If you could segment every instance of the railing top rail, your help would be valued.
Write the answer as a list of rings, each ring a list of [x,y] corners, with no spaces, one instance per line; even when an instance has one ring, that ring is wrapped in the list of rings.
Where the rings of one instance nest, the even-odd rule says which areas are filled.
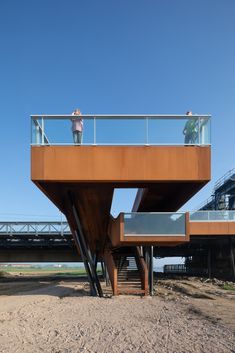
[[[68,222],[64,221],[60,222],[62,221],[0,221],[0,225],[8,224],[21,225],[25,224],[26,225],[36,225],[34,224],[41,225],[68,225]]]
[[[125,114],[127,115],[121,114],[111,114],[113,115],[107,114],[82,114],[81,117],[87,119],[99,118],[106,119],[118,119],[116,118],[125,119],[131,119],[129,118],[138,119],[148,118],[165,119],[190,119],[205,118],[210,119],[212,115],[202,114],[195,114],[190,116],[188,115],[184,115],[170,114],[172,115],[164,114]],[[53,119],[70,119],[76,117],[76,115],[67,114],[63,115],[52,115],[42,114],[38,115],[31,115],[31,119],[35,120],[40,118]]]
[[[222,209],[220,210],[200,210],[192,211],[188,212],[191,214],[200,213],[218,213],[218,214],[222,212],[231,213],[235,213],[235,210],[232,210]]]
[[[135,215],[133,214],[138,215],[158,215],[156,214],[165,215],[178,215],[185,214],[188,212],[123,212],[124,215]]]

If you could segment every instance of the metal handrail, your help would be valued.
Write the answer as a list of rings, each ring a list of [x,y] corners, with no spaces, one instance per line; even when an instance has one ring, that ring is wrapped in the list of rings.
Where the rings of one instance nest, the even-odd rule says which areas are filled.
[[[216,181],[214,188],[214,190],[216,190],[222,185],[226,182],[225,181],[229,180],[232,175],[235,174],[235,168],[232,169],[227,172],[220,178]]]
[[[172,212],[161,212],[158,211],[154,212],[125,212],[122,214],[127,215],[134,215],[132,214],[139,215],[155,215],[160,214],[161,216],[161,214],[165,215],[169,214],[170,215],[182,215],[186,213],[187,212],[182,211]]]
[[[183,118],[188,120],[189,119],[206,118],[210,119],[212,115],[209,115],[205,114],[201,115],[196,114],[191,116],[183,114],[184,115],[168,114],[111,114],[113,115],[105,114],[83,114],[79,117],[81,117],[85,119],[102,118],[107,119],[114,119],[118,118],[122,119],[131,118],[136,118],[140,119],[147,118],[155,118],[160,119],[162,118],[167,119],[171,119],[175,118],[176,119],[180,118],[181,119]],[[40,115],[30,115],[33,120],[41,118],[52,119],[71,119],[77,116],[69,114],[65,115],[47,115],[44,114]]]
[[[204,211],[200,209],[204,208],[203,207],[207,205],[211,202],[213,202],[214,198],[214,195],[211,195],[211,196],[206,199],[206,200],[201,203],[200,203],[198,207],[196,207],[194,211],[196,212],[197,211]]]

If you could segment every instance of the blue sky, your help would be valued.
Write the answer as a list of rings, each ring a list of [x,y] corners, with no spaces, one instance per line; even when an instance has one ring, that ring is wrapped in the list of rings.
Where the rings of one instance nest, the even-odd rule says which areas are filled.
[[[78,106],[84,114],[183,114],[190,109],[197,114],[212,114],[212,181],[195,197],[186,205],[185,210],[193,208],[210,195],[214,182],[224,173],[235,166],[234,140],[235,124],[235,20],[235,0],[117,0],[62,0],[0,0],[0,68],[1,156],[1,191],[0,216],[3,220],[17,214],[23,214],[25,219],[32,215],[54,216],[59,214],[55,208],[30,180],[30,114],[68,114]],[[121,192],[114,205],[115,211],[131,209],[132,198],[128,194]]]

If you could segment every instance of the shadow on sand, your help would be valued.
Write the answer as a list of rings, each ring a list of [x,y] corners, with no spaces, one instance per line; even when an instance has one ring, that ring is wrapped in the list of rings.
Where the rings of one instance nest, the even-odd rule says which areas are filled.
[[[22,276],[23,277],[19,276],[15,277],[0,278],[0,296],[15,296],[36,295],[34,296],[43,295],[54,296],[62,299],[66,297],[79,297],[90,296],[90,289],[88,281],[86,276],[67,277],[65,276],[61,278],[61,276],[52,277],[42,276],[38,277]],[[105,284],[101,281],[102,287]]]

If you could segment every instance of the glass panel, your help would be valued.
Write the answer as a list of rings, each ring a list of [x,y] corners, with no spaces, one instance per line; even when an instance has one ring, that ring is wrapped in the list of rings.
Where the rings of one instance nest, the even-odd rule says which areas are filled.
[[[125,213],[124,216],[124,235],[132,236],[153,235],[155,236],[160,235],[181,235],[185,235],[185,213]]]
[[[31,142],[34,144],[39,144],[39,146],[42,142],[42,119],[40,118],[36,119],[32,119],[31,128]]]
[[[197,212],[190,213],[190,221],[207,221],[208,219],[208,212],[206,211],[195,211]]]
[[[148,140],[149,144],[181,144],[181,145],[185,143],[184,138],[185,138],[183,132],[187,119],[163,119],[149,118],[148,123],[148,132],[149,130],[148,136]]]
[[[208,118],[200,118],[199,122],[200,130],[199,128],[200,134],[200,138],[199,136],[200,142],[199,140],[200,144],[205,145],[210,144],[210,119]]]
[[[231,210],[222,210],[220,211],[198,211],[191,213],[190,214],[190,221],[231,221],[235,221],[235,211]]]
[[[73,140],[72,121],[69,119],[46,119],[45,117],[44,122],[44,129],[45,135],[49,142],[49,144],[73,144]],[[82,143],[85,144],[93,144],[94,136],[94,119],[87,119],[86,118],[85,123],[83,119],[83,130]]]
[[[108,119],[96,118],[96,143],[99,144],[146,144],[146,123],[145,119],[138,119],[132,118],[128,119],[129,118],[118,118]]]

